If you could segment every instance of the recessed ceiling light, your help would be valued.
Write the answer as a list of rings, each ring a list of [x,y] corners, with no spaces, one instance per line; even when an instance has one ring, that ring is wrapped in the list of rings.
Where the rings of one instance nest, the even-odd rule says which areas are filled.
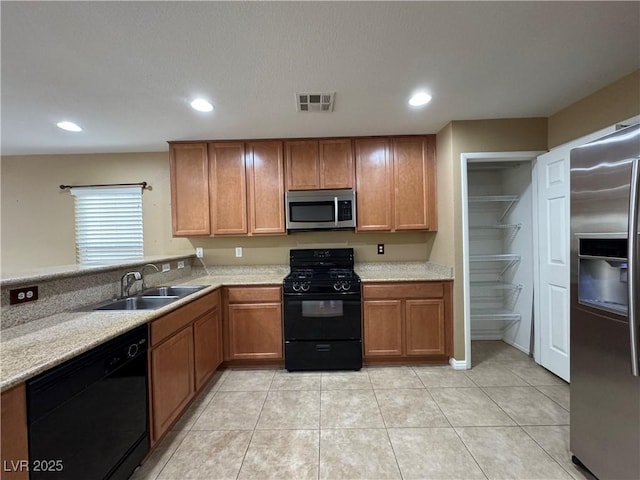
[[[68,121],[62,121],[57,123],[57,126],[62,129],[67,131],[74,132],[79,132],[83,129],[76,124],[72,122]]]
[[[198,99],[193,100],[190,104],[192,108],[198,111],[203,112],[211,112],[214,108],[212,104],[208,101],[207,100],[202,98],[198,98]]]
[[[410,105],[415,106],[421,106],[426,104],[431,101],[432,97],[424,92],[420,92],[415,94],[410,98],[409,103]]]

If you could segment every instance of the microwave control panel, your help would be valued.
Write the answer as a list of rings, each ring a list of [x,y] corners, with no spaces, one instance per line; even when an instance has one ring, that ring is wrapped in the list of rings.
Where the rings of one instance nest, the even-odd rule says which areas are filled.
[[[338,221],[345,221],[352,220],[352,203],[350,200],[338,201]]]

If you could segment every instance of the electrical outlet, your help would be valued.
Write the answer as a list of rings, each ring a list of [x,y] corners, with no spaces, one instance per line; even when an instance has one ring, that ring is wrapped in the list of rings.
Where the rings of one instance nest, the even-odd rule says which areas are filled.
[[[180,269],[184,268],[185,266],[185,262],[183,261],[178,261],[177,264],[177,268]]]
[[[235,250],[235,256],[238,257],[242,257],[243,255],[243,251],[242,247],[236,247]]]
[[[9,290],[10,298],[10,305],[34,301],[38,299],[38,286],[32,286],[30,287],[26,287],[15,289]]]
[[[385,253],[385,249],[384,244],[378,244],[377,247],[377,253],[380,255]]]
[[[196,254],[197,258],[203,258],[204,254],[203,252],[203,248],[201,247],[197,247],[196,250]]]
[[[166,272],[170,271],[170,264],[168,263],[164,264],[162,264],[162,272]]]

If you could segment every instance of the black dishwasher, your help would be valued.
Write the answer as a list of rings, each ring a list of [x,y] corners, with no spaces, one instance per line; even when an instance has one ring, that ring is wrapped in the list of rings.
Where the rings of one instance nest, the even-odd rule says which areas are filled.
[[[146,324],[103,344],[40,375],[27,382],[27,398],[29,438],[29,459],[30,479],[99,480],[114,480],[127,479],[149,450],[147,360],[148,330]]]

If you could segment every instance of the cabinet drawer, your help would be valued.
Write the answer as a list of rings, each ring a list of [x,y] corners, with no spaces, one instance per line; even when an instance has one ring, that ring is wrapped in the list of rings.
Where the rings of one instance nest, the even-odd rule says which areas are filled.
[[[414,298],[442,298],[444,295],[444,284],[441,282],[401,282],[397,283],[369,284],[363,284],[363,299],[391,299]]]
[[[205,313],[215,308],[219,305],[219,289],[209,294],[199,298],[156,320],[151,323],[151,347],[156,345],[191,322]]]
[[[281,302],[281,287],[277,286],[273,286],[269,287],[228,287],[228,303],[251,303],[274,302]]]

